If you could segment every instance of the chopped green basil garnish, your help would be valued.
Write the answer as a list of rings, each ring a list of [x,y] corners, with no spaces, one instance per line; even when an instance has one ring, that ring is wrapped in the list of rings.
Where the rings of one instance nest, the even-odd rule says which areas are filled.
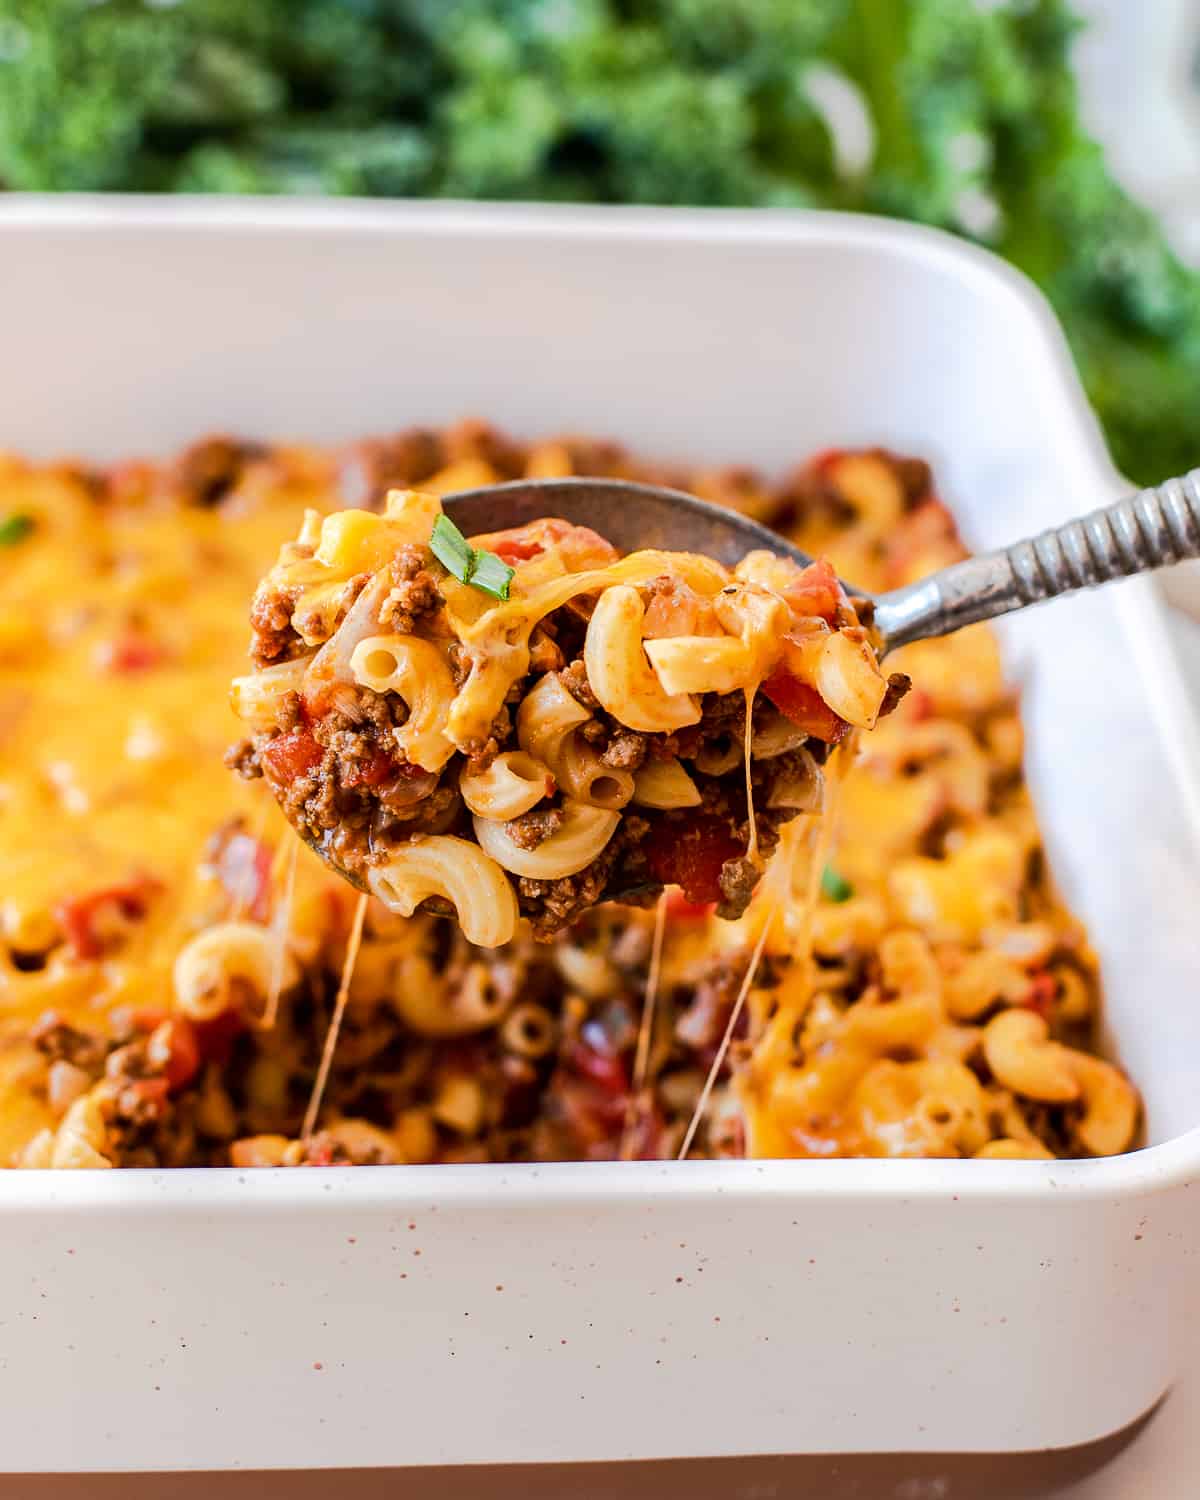
[[[463,583],[469,583],[475,566],[473,550],[455,524],[444,514],[438,517],[432,532],[431,545],[434,554],[453,576]]]
[[[431,539],[431,548],[437,558],[456,579],[498,599],[506,601],[509,596],[509,584],[515,570],[493,553],[472,547],[451,519],[443,514],[436,520]]]
[[[854,893],[852,885],[830,865],[826,865],[823,870],[821,881],[821,888],[823,896],[828,900],[834,903],[841,903],[851,899]]]
[[[473,586],[499,599],[508,599],[509,584],[515,570],[496,555],[485,550],[476,549],[474,553],[475,565],[470,581]]]
[[[0,546],[7,546],[14,545],[22,540],[31,533],[34,527],[33,518],[27,514],[21,513],[14,513],[0,519]]]

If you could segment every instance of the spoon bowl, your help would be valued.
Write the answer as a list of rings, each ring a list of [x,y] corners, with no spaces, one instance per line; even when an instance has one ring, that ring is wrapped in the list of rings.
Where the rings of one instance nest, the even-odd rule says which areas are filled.
[[[885,651],[916,640],[948,634],[960,628],[1078,590],[1200,556],[1200,469],[1000,550],[959,561],[920,581],[876,596],[847,582],[847,593],[874,602],[873,623]],[[498,531],[551,515],[595,530],[624,552],[645,548],[697,552],[732,568],[751,550],[767,549],[806,566],[813,558],[776,533],[742,514],[672,489],[614,479],[572,477],[518,481],[459,492],[444,497],[444,508],[465,535]]]
[[[576,525],[590,527],[623,553],[646,549],[686,551],[702,554],[732,569],[750,550],[767,549],[806,565],[814,559],[776,533],[748,517],[678,490],[618,479],[571,477],[553,479],[521,480],[453,493],[442,498],[445,511],[466,536],[518,527],[544,517],[560,517]]]

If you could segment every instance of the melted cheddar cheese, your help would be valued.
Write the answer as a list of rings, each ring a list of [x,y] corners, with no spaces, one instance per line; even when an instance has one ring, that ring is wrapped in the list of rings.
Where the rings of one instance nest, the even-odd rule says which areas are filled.
[[[246,659],[246,604],[264,567],[295,529],[306,506],[331,504],[326,473],[313,485],[304,465],[283,454],[238,513],[182,504],[168,490],[127,505],[98,503],[86,476],[67,466],[36,470],[12,459],[0,461],[0,514],[28,516],[34,525],[26,538],[0,551],[0,587],[6,601],[0,628],[0,1016],[10,1039],[48,1008],[80,1021],[119,1004],[164,1009],[171,1005],[171,967],[184,940],[226,910],[229,894],[203,872],[206,845],[221,824],[240,816],[248,829],[277,841],[284,829],[270,796],[230,775],[222,758],[239,729],[227,702],[230,676]],[[144,885],[146,910],[108,951],[90,959],[58,941],[64,905],[132,885]],[[0,1092],[0,1159],[46,1119],[21,1082],[27,1058],[10,1047]],[[26,956],[49,947],[44,966],[27,966]],[[326,880],[308,855],[312,878]]]

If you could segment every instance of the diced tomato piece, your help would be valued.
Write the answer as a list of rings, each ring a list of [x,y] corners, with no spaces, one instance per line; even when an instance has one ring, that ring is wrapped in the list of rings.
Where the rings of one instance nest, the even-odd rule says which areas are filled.
[[[846,450],[839,447],[829,447],[818,452],[808,461],[808,468],[813,472],[823,477],[827,477],[831,471],[846,454]]]
[[[270,913],[271,889],[271,873],[274,857],[272,846],[242,831],[234,831],[226,836],[218,849],[214,862],[217,875],[232,901],[255,921],[266,921]]]
[[[678,887],[670,887],[667,892],[666,901],[666,913],[668,921],[697,922],[708,918],[715,910],[715,902],[697,903],[690,901]]]
[[[745,846],[734,837],[722,819],[702,814],[676,832],[674,825],[666,836],[647,840],[647,858],[651,875],[662,884],[679,886],[688,901],[701,906],[720,901],[719,875],[724,864],[745,854]]]
[[[844,592],[832,566],[827,560],[821,559],[804,568],[796,579],[785,590],[784,597],[795,613],[800,616],[821,618],[831,625],[835,623],[838,611],[845,598]]]
[[[647,606],[643,626],[643,634],[648,638],[656,639],[687,635],[718,635],[722,633],[712,602],[681,580],[666,580],[669,586],[658,590]]]
[[[343,784],[348,787],[365,786],[375,788],[384,784],[398,773],[410,770],[422,774],[419,767],[400,766],[385,750],[377,749],[370,757],[351,763],[343,770],[342,777]]]
[[[611,1159],[616,1153],[625,1119],[628,1095],[612,1091],[590,1079],[559,1071],[550,1087],[550,1095],[554,1102],[554,1110],[573,1137],[574,1149],[580,1159]]]
[[[135,921],[145,916],[150,899],[161,889],[161,883],[149,876],[141,876],[123,885],[112,886],[60,903],[57,909],[57,915],[68,944],[79,959],[98,959],[112,944],[115,934],[109,929],[123,922]]]
[[[141,1104],[153,1107],[156,1113],[166,1102],[170,1087],[166,1076],[133,1080],[123,1086],[122,1093],[126,1095],[133,1094]]]
[[[496,542],[491,549],[505,562],[511,566],[515,566],[540,554],[544,549],[542,544],[530,537],[512,536]]]
[[[140,1031],[151,1032],[168,1019],[169,1012],[163,1007],[139,1007],[130,1013],[126,1012],[133,1027]],[[115,1009],[110,1015],[110,1020],[116,1021],[117,1013]]]
[[[198,1058],[202,1062],[213,1062],[220,1066],[227,1064],[235,1041],[246,1029],[246,1021],[235,1009],[228,1009],[209,1020],[192,1022]]]
[[[811,736],[832,745],[840,742],[849,731],[850,725],[833,712],[814,688],[802,682],[784,669],[778,669],[762,683],[762,692],[787,718]]]
[[[1058,982],[1053,975],[1045,971],[1039,971],[1033,975],[1029,993],[1025,1003],[1027,1007],[1035,1011],[1045,1020],[1049,1020],[1053,1005],[1058,993]]]
[[[165,1075],[171,1090],[175,1091],[185,1086],[199,1070],[201,1059],[199,1041],[194,1026],[184,1017],[177,1017],[166,1023],[171,1029],[169,1040],[169,1052]]]
[[[159,642],[133,632],[129,633],[103,644],[97,654],[98,663],[104,670],[117,673],[130,674],[148,670],[162,663],[167,655],[165,647]]]
[[[610,543],[589,527],[574,525],[560,518],[541,518],[523,526],[471,538],[472,545],[494,553],[512,567],[552,549],[559,552],[569,572],[604,565],[616,559],[617,553]]]
[[[620,1054],[609,1054],[581,1042],[574,1044],[568,1060],[576,1072],[591,1080],[609,1095],[624,1095],[628,1090],[629,1082],[624,1060]]]
[[[313,686],[309,685],[299,698],[299,719],[304,726],[310,727],[318,722],[330,711],[332,700],[330,689],[326,686]]]
[[[304,776],[321,763],[324,751],[309,729],[297,728],[279,736],[268,743],[260,755],[266,775],[276,785],[285,785]]]
[[[329,1167],[334,1165],[333,1156],[333,1143],[327,1140],[310,1144],[307,1157],[301,1164],[306,1167]]]
[[[155,1030],[148,1044],[148,1054],[153,1062],[162,1067],[163,1075],[170,1092],[175,1092],[184,1087],[194,1078],[201,1064],[199,1041],[195,1027],[185,1016],[174,1016],[162,1022]]]
[[[659,1160],[663,1154],[663,1139],[665,1131],[665,1123],[656,1103],[652,1099],[643,1107],[639,1107],[633,1117],[628,1134],[628,1144],[629,1160]]]
[[[392,770],[397,778],[405,780],[418,780],[423,777],[435,774],[427,771],[419,766],[407,761],[400,761],[393,764]],[[551,780],[549,789],[553,791],[553,784]]]

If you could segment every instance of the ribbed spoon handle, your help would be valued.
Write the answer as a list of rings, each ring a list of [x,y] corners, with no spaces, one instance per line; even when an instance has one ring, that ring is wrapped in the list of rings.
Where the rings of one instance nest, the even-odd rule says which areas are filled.
[[[948,633],[970,624],[1082,589],[1200,556],[1200,470],[1194,470],[1009,547],[957,563],[924,580],[878,597],[875,622],[890,647]]]

